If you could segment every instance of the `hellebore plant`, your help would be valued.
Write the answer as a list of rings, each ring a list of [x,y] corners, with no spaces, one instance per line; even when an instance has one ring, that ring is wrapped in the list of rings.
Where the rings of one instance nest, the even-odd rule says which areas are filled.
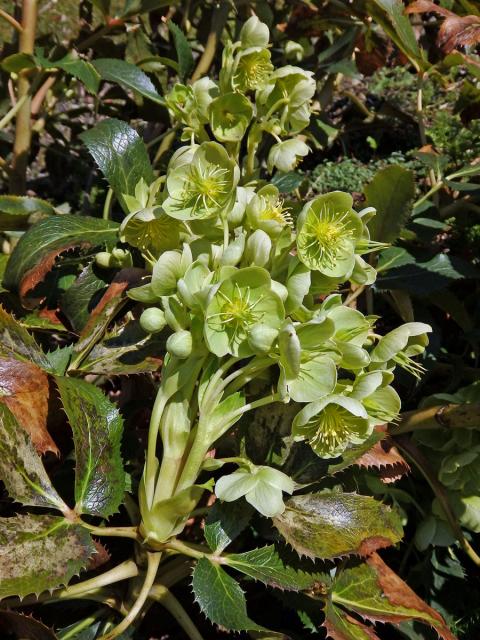
[[[173,554],[183,554],[196,560],[192,587],[202,609],[214,623],[237,630],[262,630],[243,613],[234,620],[214,606],[215,598],[227,596],[238,610],[245,609],[243,593],[221,566],[225,564],[269,584],[302,591],[319,582],[317,572],[309,574],[283,563],[273,546],[242,554],[222,554],[229,541],[221,518],[204,526],[208,548],[181,539],[187,523],[217,496],[216,510],[221,516],[228,503],[244,504],[244,499],[263,516],[272,519],[277,531],[301,555],[329,559],[369,551],[397,542],[401,536],[397,514],[372,498],[325,489],[315,493],[286,471],[282,457],[271,456],[268,464],[256,464],[241,446],[233,458],[216,455],[217,446],[222,450],[222,437],[252,420],[257,410],[267,407],[278,416],[290,403],[291,429],[285,436],[286,447],[309,447],[318,460],[355,459],[378,441],[376,426],[396,420],[401,400],[391,385],[397,365],[418,376],[422,367],[411,359],[424,353],[429,325],[411,322],[382,337],[375,332],[375,319],[347,306],[338,290],[345,282],[358,286],[374,283],[376,270],[361,257],[386,245],[370,241],[368,224],[375,210],[355,211],[351,195],[337,191],[307,201],[296,216],[264,173],[292,171],[309,150],[302,132],[310,121],[315,84],[312,73],[291,65],[275,69],[272,63],[267,26],[252,16],[242,28],[238,41],[225,46],[219,83],[203,78],[190,85],[176,84],[164,100],[185,144],[174,152],[164,177],[139,180],[134,192],[117,194],[127,213],[118,233],[122,245],[97,253],[97,264],[105,269],[132,265],[132,254],[141,255],[148,274],[127,295],[144,306],[138,323],[147,334],[163,338],[166,351],[149,427],[145,464],[139,487],[139,526],[118,528],[79,523],[97,536],[122,536],[136,540],[147,568],[122,622],[102,639],[118,637],[139,615],[148,598],[155,598],[162,581],[162,564],[170,568]],[[84,586],[66,587],[66,598],[139,573],[129,565],[120,571],[121,577],[93,578]],[[443,629],[443,622],[427,609],[416,617]],[[341,511],[345,520],[336,525],[327,510]],[[220,581],[224,595],[204,593]],[[266,162],[259,161],[259,149],[267,149]],[[77,367],[86,349],[76,354]],[[329,585],[333,578],[322,574]]]

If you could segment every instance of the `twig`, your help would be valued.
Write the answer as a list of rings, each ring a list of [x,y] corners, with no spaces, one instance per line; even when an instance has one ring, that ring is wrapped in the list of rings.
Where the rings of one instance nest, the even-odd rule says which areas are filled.
[[[191,82],[194,82],[207,73],[213,61],[220,38],[228,16],[229,7],[227,1],[225,0],[217,4],[214,10],[212,18],[211,27],[203,53],[198,62],[197,66],[192,75]]]
[[[461,428],[470,429],[480,428],[480,404],[475,404],[452,404],[430,407],[428,408],[402,413],[400,423],[396,426],[391,426],[390,433],[397,435],[413,431],[442,428],[453,429]]]
[[[22,33],[23,29],[20,23],[12,16],[5,11],[1,9],[0,10],[0,17],[7,21],[13,28],[17,30],[17,32]]]

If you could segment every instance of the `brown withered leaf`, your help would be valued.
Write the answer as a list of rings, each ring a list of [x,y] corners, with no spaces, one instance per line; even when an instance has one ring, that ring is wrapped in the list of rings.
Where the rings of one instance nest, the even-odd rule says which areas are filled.
[[[49,451],[57,455],[59,451],[47,429],[47,420],[49,391],[48,378],[45,372],[34,364],[0,356],[0,402],[4,403],[15,416],[18,422],[30,436],[33,444],[38,453],[43,454]]]
[[[381,480],[385,483],[390,483],[394,482],[410,471],[410,467],[386,433],[385,437],[380,441],[374,444],[373,447],[366,452],[359,458],[355,462],[356,465],[366,468],[375,468],[379,470]],[[386,432],[386,425],[376,427],[376,431],[381,431]]]
[[[459,16],[454,13],[427,0],[417,0],[406,7],[406,14],[431,12],[440,15],[444,20],[439,30],[437,37],[437,46],[446,54],[450,53],[458,47],[471,46],[480,43],[480,17],[475,15]]]
[[[105,564],[110,560],[111,556],[107,548],[98,540],[92,539],[93,543],[95,547],[96,551],[90,558],[88,564],[86,568],[87,571],[91,571],[95,570]]]
[[[55,633],[41,622],[28,615],[13,611],[0,611],[0,630],[2,638],[13,637],[21,638],[24,640],[57,640]]]

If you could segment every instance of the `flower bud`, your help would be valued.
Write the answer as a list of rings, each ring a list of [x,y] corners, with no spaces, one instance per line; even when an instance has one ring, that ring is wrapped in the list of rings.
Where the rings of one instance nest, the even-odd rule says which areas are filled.
[[[98,252],[95,256],[95,262],[99,267],[104,268],[106,269],[111,268],[111,257],[112,259],[111,253],[104,251],[100,251],[102,252]]]
[[[244,258],[244,262],[248,265],[253,265],[262,267],[266,266],[269,260],[272,246],[271,240],[267,233],[260,229],[257,229],[248,239],[246,245]]]
[[[230,242],[228,246],[224,252],[220,260],[220,265],[224,266],[228,265],[232,266],[236,266],[240,261],[242,257],[244,251],[245,245],[245,234],[242,233],[238,235],[234,241]]]
[[[143,330],[148,333],[156,333],[161,331],[166,325],[166,321],[164,312],[160,309],[155,307],[151,307],[143,311],[140,317],[140,325]]]
[[[171,355],[181,359],[186,359],[191,355],[193,346],[192,335],[188,330],[182,330],[174,333],[167,339],[166,346],[167,350]]]
[[[278,336],[278,330],[261,323],[260,323],[251,328],[248,340],[251,347],[256,351],[267,353],[271,350],[273,344]]]

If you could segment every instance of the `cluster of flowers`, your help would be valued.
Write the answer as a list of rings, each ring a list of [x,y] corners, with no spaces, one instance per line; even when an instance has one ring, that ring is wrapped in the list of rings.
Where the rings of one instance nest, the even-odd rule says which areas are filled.
[[[214,431],[215,439],[240,418],[251,399],[251,381],[257,378],[269,392],[266,402],[294,402],[300,405],[291,429],[295,440],[308,442],[319,457],[332,458],[341,455],[347,447],[365,442],[376,425],[394,420],[400,409],[400,399],[391,384],[397,364],[416,374],[421,368],[411,360],[426,349],[428,325],[410,322],[381,337],[374,333],[374,319],[344,305],[337,288],[346,281],[361,285],[374,283],[376,272],[361,256],[382,246],[370,240],[368,222],[375,210],[354,211],[351,195],[335,191],[307,202],[294,224],[275,186],[262,181],[252,159],[265,132],[276,140],[268,153],[267,170],[290,170],[309,149],[296,135],[308,125],[315,83],[311,73],[290,65],[275,70],[271,61],[268,27],[252,16],[241,30],[240,41],[226,45],[219,85],[206,77],[189,86],[176,85],[166,100],[172,115],[184,126],[182,140],[190,142],[176,151],[170,161],[166,175],[149,187],[140,182],[135,197],[126,199],[131,212],[122,225],[123,240],[140,249],[152,268],[151,281],[130,292],[131,297],[148,305],[140,319],[147,333],[171,329],[165,346],[172,362],[206,358],[211,372],[242,367],[242,375],[230,374],[231,384],[224,384],[215,405],[224,407],[230,398],[233,412],[225,414],[223,427]],[[283,510],[282,491],[293,492],[293,481],[280,471],[237,459],[239,470],[217,481],[216,494],[224,500],[234,500],[244,495],[261,513],[271,516]],[[195,406],[202,407],[201,397]]]

